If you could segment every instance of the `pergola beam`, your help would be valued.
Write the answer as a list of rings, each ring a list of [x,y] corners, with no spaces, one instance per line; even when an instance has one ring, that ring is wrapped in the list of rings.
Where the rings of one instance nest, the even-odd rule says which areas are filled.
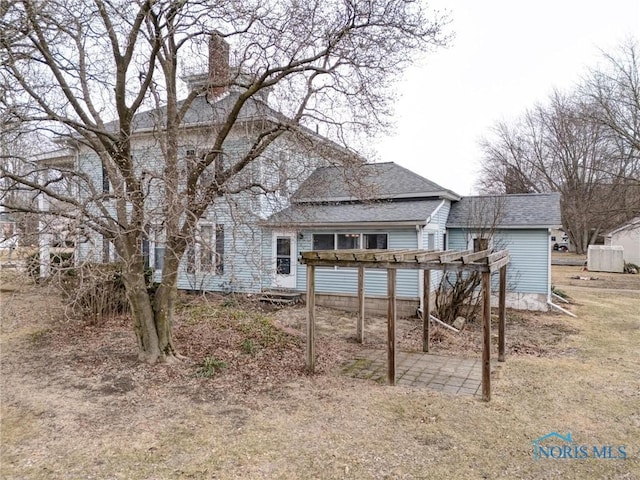
[[[490,271],[490,267],[485,263],[475,263],[464,264],[461,262],[456,262],[442,263],[433,261],[420,263],[416,262],[382,261],[381,262],[371,261],[341,260],[315,259],[307,259],[301,258],[301,263],[318,267],[332,267],[336,266],[340,267],[355,268],[362,266],[366,268],[381,269],[391,269],[423,270],[425,269],[434,270],[461,271],[471,271],[486,272]]]

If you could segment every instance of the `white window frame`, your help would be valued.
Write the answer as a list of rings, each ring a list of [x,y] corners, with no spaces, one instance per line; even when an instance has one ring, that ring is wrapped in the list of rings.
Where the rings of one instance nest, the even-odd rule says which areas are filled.
[[[474,240],[481,238],[478,233],[473,233],[468,235],[468,243],[467,248],[470,250],[474,250]],[[487,249],[492,249],[494,244],[494,236],[492,235],[486,240],[488,240]]]
[[[318,232],[312,234],[312,247],[313,249],[314,239],[315,235],[334,235],[334,246],[333,250],[342,250],[338,246],[338,235],[358,235],[358,249],[362,249],[364,244],[364,235],[386,235],[387,239],[387,249],[389,249],[389,233],[376,231],[372,232],[359,232]]]
[[[194,234],[193,242],[189,242],[184,255],[184,269],[186,274],[191,275],[198,275],[202,274],[213,275],[220,275],[223,273],[218,273],[218,265],[220,261],[219,257],[220,255],[217,251],[216,237],[218,233],[218,229],[215,223],[208,221],[198,221]],[[211,263],[204,269],[202,265],[203,254],[208,251],[211,256]],[[202,233],[203,227],[211,229],[211,236],[205,243],[202,238]],[[193,254],[193,269],[191,269],[190,258]]]
[[[164,262],[164,257],[166,249],[166,233],[164,228],[159,224],[153,224],[149,226],[149,267],[155,272],[160,272],[163,270]],[[160,268],[157,267],[161,261]],[[158,255],[161,250],[162,255]]]

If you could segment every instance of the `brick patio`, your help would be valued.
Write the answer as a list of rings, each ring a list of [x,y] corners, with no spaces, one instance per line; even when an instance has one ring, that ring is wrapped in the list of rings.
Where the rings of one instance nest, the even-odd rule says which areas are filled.
[[[433,390],[462,395],[481,396],[482,362],[480,358],[475,359],[454,357],[416,352],[396,352],[396,384],[408,386],[425,387]],[[367,379],[386,384],[387,380],[387,352],[383,350],[369,350],[361,353],[344,367],[343,372],[356,378]],[[492,369],[496,366],[492,363]]]

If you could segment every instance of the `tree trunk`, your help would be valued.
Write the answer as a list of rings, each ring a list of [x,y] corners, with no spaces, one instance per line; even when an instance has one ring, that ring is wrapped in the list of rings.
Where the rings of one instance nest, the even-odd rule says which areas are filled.
[[[175,306],[175,284],[172,292],[166,288],[160,287],[156,293],[154,302],[148,291],[143,272],[129,271],[124,276],[128,299],[131,309],[136,337],[138,344],[138,360],[151,364],[162,362],[171,362],[177,357],[173,341],[173,314]]]

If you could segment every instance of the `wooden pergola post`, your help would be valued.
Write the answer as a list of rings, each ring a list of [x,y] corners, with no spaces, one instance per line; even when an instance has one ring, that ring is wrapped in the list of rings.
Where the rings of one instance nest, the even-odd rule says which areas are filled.
[[[308,264],[307,267],[307,289],[306,293],[307,309],[307,331],[306,354],[306,366],[308,371],[313,373],[315,369],[315,266]]]
[[[431,278],[429,269],[425,269],[423,272],[424,283],[423,288],[423,352],[429,352],[430,346],[430,294]]]
[[[498,337],[498,362],[505,362],[505,340],[506,318],[506,265],[500,268],[499,279],[499,322],[498,326],[499,330]]]
[[[482,399],[485,401],[490,401],[491,395],[491,378],[490,380],[491,369],[491,306],[490,302],[491,298],[490,272],[482,272],[483,315],[482,313],[483,329],[482,328],[483,337],[482,366]]]
[[[364,336],[365,314],[365,287],[364,283],[365,275],[365,270],[363,266],[358,266],[358,302],[357,333],[357,341],[360,343],[364,343]]]
[[[387,269],[388,289],[388,336],[387,340],[388,352],[388,370],[387,375],[389,385],[395,385],[396,375],[395,376],[396,368],[396,273],[396,269]]]
[[[419,249],[387,250],[350,249],[348,250],[324,250],[301,252],[300,262],[307,265],[307,331],[306,364],[309,371],[313,373],[315,365],[314,337],[315,333],[315,267],[341,267],[358,269],[358,296],[359,310],[357,324],[357,334],[359,342],[364,340],[364,307],[365,291],[364,284],[366,268],[387,269],[388,323],[387,341],[388,357],[388,367],[387,376],[389,385],[396,385],[396,323],[397,311],[396,286],[398,269],[423,270],[424,287],[422,292],[423,310],[423,351],[428,352],[430,348],[430,318],[429,311],[431,292],[431,270],[480,272],[482,276],[482,334],[483,340],[482,363],[482,399],[489,402],[491,395],[491,274],[500,270],[500,289],[499,360],[504,362],[505,342],[505,331],[506,265],[510,262],[509,253],[506,249],[492,253],[488,249],[476,253],[471,250],[457,251],[431,251]]]

